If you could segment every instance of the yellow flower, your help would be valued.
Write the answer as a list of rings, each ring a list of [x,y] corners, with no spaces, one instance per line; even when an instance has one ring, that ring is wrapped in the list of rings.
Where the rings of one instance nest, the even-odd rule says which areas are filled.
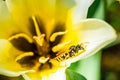
[[[65,80],[65,70],[71,63],[76,61],[90,56],[108,44],[115,40],[116,36],[116,34],[113,28],[108,24],[103,21],[95,19],[86,19],[87,11],[90,5],[92,4],[93,0],[86,0],[88,1],[82,0],[5,0],[7,1],[0,0],[0,74],[11,77],[13,77],[21,75],[27,80],[39,80]]]

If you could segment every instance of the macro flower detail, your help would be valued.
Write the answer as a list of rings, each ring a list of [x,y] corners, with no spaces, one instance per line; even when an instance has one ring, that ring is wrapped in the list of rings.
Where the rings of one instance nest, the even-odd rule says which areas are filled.
[[[57,80],[65,80],[65,70],[71,63],[84,58],[88,57],[92,55],[99,50],[110,43],[115,40],[116,36],[116,34],[114,30],[110,25],[103,21],[96,19],[86,19],[87,11],[90,5],[92,4],[93,0],[88,0],[87,2],[84,0],[30,0],[8,0],[4,1],[0,0],[0,18],[1,16],[0,23],[0,74],[3,75],[11,77],[22,75],[26,80],[55,80],[57,77]]]

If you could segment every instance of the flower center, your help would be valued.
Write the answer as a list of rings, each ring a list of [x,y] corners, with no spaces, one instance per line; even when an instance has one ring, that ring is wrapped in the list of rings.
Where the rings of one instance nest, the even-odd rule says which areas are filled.
[[[71,43],[71,41],[70,40],[65,42],[53,45],[53,44],[57,42],[55,42],[58,36],[62,36],[68,32],[69,31],[61,31],[53,33],[50,37],[48,41],[46,38],[46,34],[42,33],[41,32],[39,28],[41,26],[39,26],[37,21],[35,17],[36,16],[32,16],[32,20],[34,24],[36,35],[33,36],[32,39],[27,35],[23,33],[18,34],[11,37],[8,39],[14,44],[15,42],[15,45],[20,46],[20,50],[21,49],[27,48],[28,49],[24,51],[23,50],[24,54],[21,54],[16,57],[15,61],[19,63],[22,67],[28,68],[32,69],[31,68],[37,71],[38,70],[45,70],[50,69],[57,66],[57,67],[61,67],[58,65],[63,61],[74,57],[85,51],[86,44],[87,42],[79,44],[74,45],[70,45]],[[19,41],[20,41],[26,42],[26,44],[22,44],[18,42]],[[17,42],[14,40],[18,40]],[[29,45],[26,45],[27,43]],[[19,40],[17,39],[21,39]],[[28,41],[25,41],[26,40]]]
[[[10,41],[16,48],[21,50],[22,52],[23,50],[23,54],[18,54],[20,55],[16,56],[15,61],[19,63],[22,67],[26,68],[31,69],[31,68],[35,70],[42,70],[49,69],[53,68],[55,64],[51,62],[54,62],[54,60],[52,61],[53,58],[55,58],[57,51],[55,51],[56,49],[51,50],[53,49],[52,48],[57,36],[60,36],[65,34],[67,32],[57,32],[53,33],[49,40],[46,39],[46,34],[42,33],[41,34],[40,27],[38,24],[38,22],[35,17],[36,16],[32,16],[32,18],[31,18],[34,25],[34,29],[36,33],[35,34],[37,35],[33,35],[32,39],[31,37],[30,37],[26,34],[22,33],[16,34],[10,37],[8,40],[10,40]],[[61,47],[65,45],[65,44],[61,46],[57,48],[57,49]]]

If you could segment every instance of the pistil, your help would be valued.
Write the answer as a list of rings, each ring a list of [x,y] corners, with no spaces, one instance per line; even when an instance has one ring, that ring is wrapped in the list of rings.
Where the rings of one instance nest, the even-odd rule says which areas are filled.
[[[40,36],[41,34],[39,27],[39,26],[35,17],[36,16],[32,16],[33,24],[34,22],[35,29],[37,36]]]

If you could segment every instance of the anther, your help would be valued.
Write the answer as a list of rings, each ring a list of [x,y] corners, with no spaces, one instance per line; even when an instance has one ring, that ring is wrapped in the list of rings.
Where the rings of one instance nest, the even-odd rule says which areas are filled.
[[[46,63],[49,59],[49,57],[45,57],[43,56],[39,58],[39,62],[42,63]]]
[[[65,32],[56,32],[51,35],[50,40],[52,42],[54,42],[57,36],[63,35],[67,33],[67,31],[63,31]]]

